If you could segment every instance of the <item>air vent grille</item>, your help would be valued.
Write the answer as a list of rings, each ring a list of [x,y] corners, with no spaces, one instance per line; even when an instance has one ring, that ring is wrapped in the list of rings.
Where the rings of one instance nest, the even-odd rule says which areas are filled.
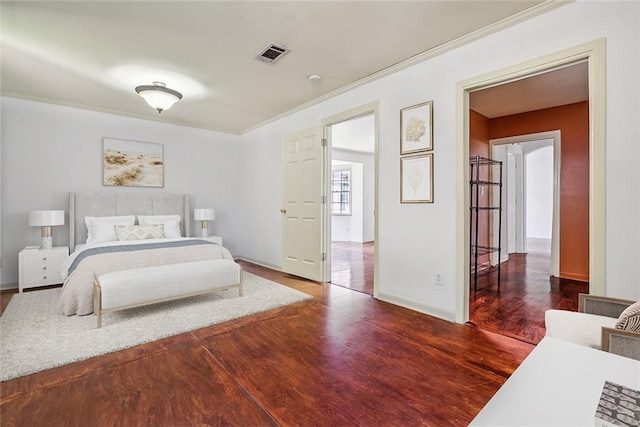
[[[256,55],[256,59],[269,63],[273,63],[280,59],[283,56],[291,50],[283,45],[281,45],[274,43],[270,43]]]

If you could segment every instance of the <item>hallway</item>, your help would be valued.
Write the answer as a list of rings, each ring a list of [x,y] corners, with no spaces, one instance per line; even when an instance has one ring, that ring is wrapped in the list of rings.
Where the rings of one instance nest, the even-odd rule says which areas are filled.
[[[487,274],[478,274],[478,292],[470,291],[470,322],[483,329],[536,345],[545,334],[544,313],[547,309],[563,309],[577,311],[578,293],[589,293],[589,283],[566,279],[553,278],[549,276],[550,250],[550,241],[543,239],[527,239],[528,254],[510,254],[510,259],[502,264],[502,280],[500,293],[497,289],[495,271]],[[374,243],[340,242],[332,242],[332,278],[331,283],[367,294],[373,295],[373,263]]]
[[[337,285],[370,295],[373,295],[373,274],[374,252],[374,242],[365,242],[365,243],[341,241],[334,241],[332,244],[332,262],[331,283]]]
[[[525,341],[536,345],[545,334],[544,313],[547,309],[563,309],[577,311],[578,293],[589,293],[589,283],[566,279],[552,278],[549,273],[550,257],[550,241],[543,239],[527,239],[529,252],[525,254],[510,254],[510,259],[502,264],[501,291],[497,290],[496,271],[478,276],[478,292],[470,291],[470,321],[481,328]]]

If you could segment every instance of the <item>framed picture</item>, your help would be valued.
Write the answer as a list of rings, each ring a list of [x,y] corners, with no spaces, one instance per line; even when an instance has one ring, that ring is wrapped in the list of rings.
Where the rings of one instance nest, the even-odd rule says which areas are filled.
[[[153,143],[107,138],[103,138],[103,185],[108,186],[160,187],[164,187],[164,165],[163,144]]]
[[[433,101],[429,101],[424,103],[402,109],[400,113],[401,130],[400,153],[401,155],[425,151],[433,150]]]
[[[401,203],[433,203],[433,153],[400,158],[401,164]]]

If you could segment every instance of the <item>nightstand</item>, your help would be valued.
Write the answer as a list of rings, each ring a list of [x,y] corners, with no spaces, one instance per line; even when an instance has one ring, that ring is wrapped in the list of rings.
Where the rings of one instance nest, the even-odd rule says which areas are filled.
[[[223,238],[219,236],[210,236],[206,237],[199,237],[203,240],[212,241],[210,242],[216,243],[221,246],[223,245]]]
[[[19,292],[23,292],[24,289],[63,283],[60,271],[63,263],[69,252],[69,247],[55,247],[51,249],[24,249],[19,252]]]

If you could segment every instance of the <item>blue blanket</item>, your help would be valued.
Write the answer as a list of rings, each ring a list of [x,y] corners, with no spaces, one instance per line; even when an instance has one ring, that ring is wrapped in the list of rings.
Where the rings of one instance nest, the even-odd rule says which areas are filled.
[[[69,275],[75,270],[80,262],[87,257],[99,254],[119,252],[124,252],[172,247],[181,247],[205,244],[218,244],[207,240],[181,240],[179,241],[160,242],[150,243],[145,243],[126,245],[102,246],[84,250],[76,256],[68,270]]]

